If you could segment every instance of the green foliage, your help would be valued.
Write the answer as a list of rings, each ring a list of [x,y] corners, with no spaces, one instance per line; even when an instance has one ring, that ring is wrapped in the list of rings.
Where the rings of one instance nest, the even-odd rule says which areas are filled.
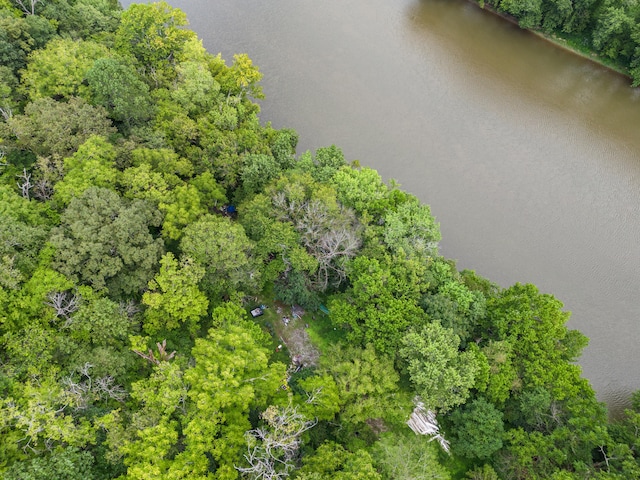
[[[489,370],[486,389],[481,389],[488,400],[497,404],[502,403],[508,399],[512,392],[520,388],[522,384],[513,363],[513,345],[507,341],[490,341],[487,345],[482,348],[482,352],[488,362]]]
[[[400,399],[398,388],[398,375],[393,367],[393,362],[389,357],[379,356],[371,345],[367,345],[365,349],[355,348],[345,349],[338,346],[334,347],[323,360],[327,372],[332,375],[338,388],[341,407],[340,418],[343,423],[357,424],[370,419],[381,418],[395,418],[403,416],[402,408],[406,407]],[[393,404],[398,411],[391,411],[387,408]]]
[[[458,455],[471,459],[488,459],[498,450],[502,447],[502,439],[504,431],[502,413],[491,404],[482,398],[478,398],[451,413],[450,420],[453,426],[452,450]]]
[[[478,358],[471,352],[460,352],[458,348],[460,341],[459,337],[449,330],[441,326],[440,322],[432,322],[419,329],[412,329],[402,338],[402,346],[397,353],[405,360],[407,370],[413,384],[420,395],[427,409],[445,412],[452,408],[465,402],[469,395],[479,369]]]
[[[79,197],[83,192],[92,187],[98,187],[114,189],[118,172],[115,167],[116,152],[114,147],[103,137],[93,136],[83,143],[73,155],[64,160],[64,169],[65,175],[63,179],[54,186],[55,193],[54,198],[61,205],[68,205],[72,198]]]
[[[0,264],[4,274],[0,278],[0,285],[6,288],[15,288],[19,279],[24,275],[29,276],[34,269],[38,260],[37,255],[48,234],[49,229],[45,215],[45,208],[35,207],[31,202],[15,193],[8,187],[0,185]]]
[[[194,263],[187,257],[179,263],[170,251],[160,261],[161,266],[160,271],[153,280],[149,282],[149,290],[143,294],[142,303],[148,306],[145,316],[144,328],[146,332],[152,334],[161,329],[171,330],[177,328],[181,322],[189,324],[191,331],[195,328],[199,319],[207,314],[208,302],[206,297],[198,288],[198,283],[205,274],[204,268]]]
[[[94,460],[91,454],[73,447],[68,447],[55,450],[46,456],[33,458],[23,461],[14,463],[3,475],[4,480],[50,480],[63,478],[70,480],[92,480],[95,478],[92,470]]]
[[[519,25],[523,28],[533,29],[539,27],[542,17],[542,0],[503,0],[498,4],[502,10],[514,16],[519,19]]]
[[[115,34],[116,40],[116,49],[123,54],[134,57],[138,68],[145,78],[155,86],[163,85],[176,77],[175,72],[172,67],[180,58],[184,44],[195,36],[194,32],[181,28],[187,24],[186,15],[181,11],[170,6],[165,1],[151,4],[133,4],[122,14],[120,24]]]
[[[371,216],[373,220],[380,218],[390,205],[388,187],[384,184],[380,175],[375,170],[368,168],[359,168],[357,169],[346,166],[342,166],[332,177],[332,182],[335,186],[340,202],[347,206],[352,208],[361,215],[366,216]]]
[[[172,99],[184,109],[191,116],[195,116],[206,113],[209,109],[213,108],[219,100],[220,85],[214,78],[206,63],[202,61],[185,61],[176,66],[176,71],[178,75],[177,84],[170,94]]]
[[[120,13],[119,4],[113,0],[58,0],[54,2],[39,3],[41,10],[40,15],[49,19],[50,22],[56,25],[61,35],[75,39],[83,39],[92,38],[99,42],[109,38],[109,34],[117,27]]]
[[[148,86],[139,79],[133,67],[123,62],[113,58],[100,58],[94,62],[90,70],[85,74],[91,91],[92,102],[105,108],[114,121],[122,123],[126,126],[143,123],[151,118],[153,114],[153,105]]]
[[[385,242],[389,249],[396,251],[403,249],[406,253],[413,252],[420,254],[430,256],[435,254],[437,250],[437,243],[441,238],[439,226],[431,214],[429,206],[420,203],[417,198],[412,197],[407,201],[402,203],[394,210],[388,213],[384,218],[385,224],[383,236]]]
[[[242,227],[226,217],[208,215],[186,227],[180,245],[182,251],[205,269],[205,274],[201,283],[203,290],[208,293],[211,300],[217,303],[222,299],[230,297],[235,292],[251,293],[256,291],[260,283],[259,270],[253,256],[254,244],[246,236]]]
[[[95,135],[107,137],[115,131],[107,117],[107,112],[101,107],[95,107],[88,104],[82,99],[73,97],[66,103],[57,102],[50,98],[41,98],[27,105],[23,115],[14,115],[7,123],[11,137],[9,140],[18,148],[27,150],[37,155],[46,156],[51,155],[59,157],[65,157],[73,153],[81,145],[91,137]]]
[[[16,73],[26,66],[27,55],[35,49],[42,48],[53,35],[55,30],[52,24],[42,17],[30,15],[25,18],[13,15],[6,10],[0,10],[0,64],[7,67],[11,72]]]
[[[303,480],[379,480],[382,478],[373,465],[373,460],[370,454],[364,450],[359,450],[352,452],[347,450],[339,444],[332,442],[328,442],[319,446],[312,457],[303,457],[304,466],[300,469],[295,478]]]
[[[586,342],[586,338],[578,333],[569,335],[565,326],[570,314],[563,311],[561,303],[551,295],[539,293],[535,286],[517,284],[502,292],[497,298],[491,299],[487,302],[487,314],[484,324],[485,331],[495,340],[507,340],[513,345],[518,345],[518,350],[512,355],[512,361],[520,380],[528,385],[550,388],[554,396],[559,399],[573,395],[577,386],[575,382],[579,374],[569,362],[575,359]]]
[[[243,161],[244,165],[241,171],[240,175],[245,196],[252,196],[259,192],[272,180],[279,176],[282,171],[279,164],[274,157],[267,155],[262,154],[258,155],[249,155],[244,157]]]
[[[465,478],[472,480],[499,480],[498,476],[494,469],[488,464],[484,464],[480,467],[476,467],[472,470],[468,471]]]
[[[29,57],[27,67],[22,76],[22,80],[26,91],[31,101],[46,97],[68,100],[73,97],[89,98],[89,92],[85,81],[88,73],[98,59],[110,55],[107,48],[95,42],[60,38],[50,41],[45,48],[34,52]]]
[[[119,346],[126,342],[132,324],[130,320],[118,304],[107,298],[86,298],[84,297],[78,310],[72,315],[69,328],[72,336],[81,341],[90,342],[94,345],[105,345]]]
[[[310,418],[316,418],[320,420],[332,421],[340,409],[340,398],[338,388],[332,376],[325,374],[324,375],[312,376],[305,378],[298,383],[305,395],[304,401],[300,406],[301,412]]]
[[[33,377],[24,383],[15,385],[11,394],[0,401],[0,416],[4,419],[0,429],[2,433],[2,450],[11,450],[15,449],[14,441],[18,445],[39,453],[46,451],[47,446],[56,445],[66,445],[80,447],[92,442],[95,436],[95,429],[85,418],[77,421],[65,410],[67,405],[65,393],[57,383],[52,373],[43,371],[40,375]],[[15,439],[13,432],[17,433],[19,437]]]
[[[182,236],[184,228],[193,223],[199,218],[206,213],[205,207],[201,204],[200,197],[198,190],[194,185],[180,185],[166,195],[164,201],[159,203],[158,208],[164,213],[163,230],[163,235],[169,239],[173,240],[177,240]]]
[[[264,98],[261,87],[258,84],[262,77],[262,75],[247,54],[234,54],[233,57],[234,61],[229,71],[234,79],[235,81],[235,86],[239,89],[242,96],[249,94],[257,99]]]
[[[439,449],[436,442],[431,442],[429,438],[422,436],[416,436],[412,433],[398,434],[389,432],[381,435],[380,440],[374,445],[373,456],[382,474],[382,478],[393,480],[445,480],[451,478],[449,473],[439,460]]]
[[[402,337],[411,325],[420,325],[426,322],[426,315],[416,304],[415,299],[403,294],[403,289],[397,288],[400,282],[391,270],[391,262],[363,257],[357,257],[350,266],[349,275],[352,286],[344,295],[335,296],[329,303],[331,321],[336,327],[347,328],[347,340],[363,344],[371,342],[379,352],[392,353],[396,351]]]
[[[110,190],[93,187],[87,190],[79,197],[73,199],[61,217],[61,225],[53,231],[51,242],[57,251],[53,266],[61,272],[79,282],[90,285],[97,290],[107,289],[111,295],[130,294],[142,291],[152,275],[163,248],[161,240],[154,239],[149,231],[149,227],[158,224],[158,212],[142,200],[126,201]]]

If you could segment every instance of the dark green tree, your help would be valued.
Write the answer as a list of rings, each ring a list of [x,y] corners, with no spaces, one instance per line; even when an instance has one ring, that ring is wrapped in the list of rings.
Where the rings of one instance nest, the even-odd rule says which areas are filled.
[[[145,122],[153,116],[153,103],[149,93],[149,87],[139,79],[134,68],[122,61],[112,58],[100,58],[94,62],[92,68],[85,74],[91,90],[92,103],[105,107],[111,118],[127,127]]]
[[[73,199],[62,215],[60,227],[56,228],[50,240],[57,252],[53,264],[59,271],[82,283],[87,284],[98,290],[107,289],[111,295],[134,294],[141,292],[152,277],[163,249],[163,242],[159,239],[154,239],[150,232],[150,227],[158,226],[160,219],[159,212],[143,200],[126,201],[110,190],[93,187],[87,190],[79,197]]]
[[[206,216],[186,227],[180,245],[182,251],[205,269],[205,274],[201,282],[203,290],[208,293],[212,302],[218,302],[224,298],[228,298],[241,292],[250,293],[256,292],[260,284],[260,272],[253,255],[254,244],[247,237],[241,225],[233,222],[228,218],[210,215]]]
[[[451,439],[453,453],[471,459],[478,459],[482,460],[491,458],[494,453],[502,447],[502,439],[504,431],[502,413],[490,403],[480,397],[453,411],[450,416],[452,435]]]
[[[8,120],[7,125],[9,132],[8,145],[29,151],[36,155],[63,158],[71,154],[91,136],[96,135],[107,137],[116,130],[107,117],[107,112],[101,107],[95,107],[78,98],[73,97],[67,103],[57,102],[50,98],[43,98],[27,105],[23,115],[14,115]]]

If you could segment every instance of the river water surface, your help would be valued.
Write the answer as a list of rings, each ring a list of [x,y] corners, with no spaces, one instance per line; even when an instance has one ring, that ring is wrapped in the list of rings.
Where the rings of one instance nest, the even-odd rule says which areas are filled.
[[[233,53],[247,53],[265,74],[261,118],[277,127],[292,127],[300,133],[299,151],[335,144],[342,148],[347,158],[377,169],[386,179],[393,178],[430,205],[442,228],[441,253],[458,261],[458,267],[472,269],[502,285],[530,282],[559,298],[573,314],[569,324],[591,338],[580,363],[601,399],[616,411],[626,404],[630,392],[640,388],[640,134],[640,92],[628,87],[628,80],[551,45],[461,0],[172,0],[171,4],[184,10],[207,49],[231,62]]]

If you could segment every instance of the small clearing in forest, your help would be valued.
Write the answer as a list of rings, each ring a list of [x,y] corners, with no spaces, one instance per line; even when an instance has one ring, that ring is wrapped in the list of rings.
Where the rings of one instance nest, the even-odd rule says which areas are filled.
[[[273,305],[277,318],[273,326],[276,334],[282,341],[289,351],[292,363],[303,367],[316,366],[320,355],[319,350],[312,343],[307,331],[308,325],[308,316],[302,308],[298,306],[289,307],[277,302]]]

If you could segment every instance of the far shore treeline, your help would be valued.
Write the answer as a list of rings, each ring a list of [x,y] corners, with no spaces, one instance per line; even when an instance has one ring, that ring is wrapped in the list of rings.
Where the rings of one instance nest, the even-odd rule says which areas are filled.
[[[622,0],[471,0],[478,2],[481,7],[487,7],[501,14],[514,18],[521,27],[542,33],[549,37],[574,50],[584,54],[598,62],[631,77],[633,87],[640,86],[640,4],[635,0],[626,1]]]
[[[296,152],[298,137],[293,129],[276,129],[259,119],[262,74],[246,54],[238,53],[229,64],[205,50],[182,12],[165,3],[135,4],[124,12],[114,0],[0,0],[0,476],[6,480],[191,479],[405,480],[412,479],[540,479],[563,480],[640,478],[640,394],[620,419],[612,422],[575,362],[588,339],[565,326],[569,316],[559,300],[529,284],[503,288],[439,255],[440,229],[426,204],[330,145],[313,152]],[[598,32],[596,46],[613,55],[617,44],[632,66],[638,54],[606,16],[616,14],[638,40],[633,4],[538,2],[501,2],[499,9],[522,15],[523,26]],[[406,423],[420,404],[434,436],[417,435]]]

